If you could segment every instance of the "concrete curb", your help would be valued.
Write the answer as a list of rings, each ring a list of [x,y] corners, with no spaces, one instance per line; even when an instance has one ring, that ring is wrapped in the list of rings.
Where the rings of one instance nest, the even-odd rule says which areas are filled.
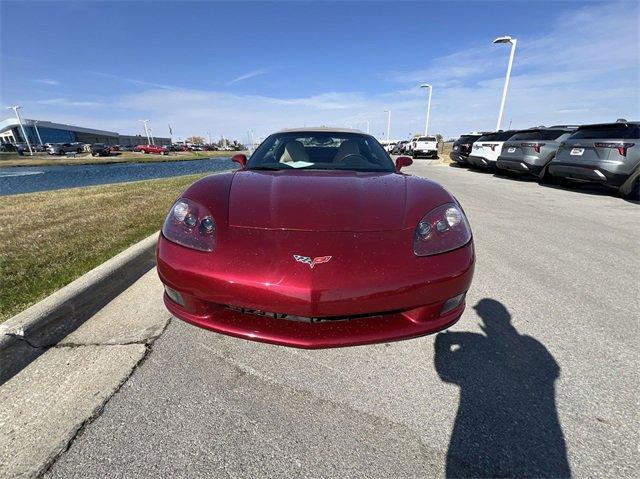
[[[4,383],[50,347],[54,345],[85,321],[155,265],[155,247],[158,236],[156,232],[95,268],[48,297],[0,325],[0,384]]]

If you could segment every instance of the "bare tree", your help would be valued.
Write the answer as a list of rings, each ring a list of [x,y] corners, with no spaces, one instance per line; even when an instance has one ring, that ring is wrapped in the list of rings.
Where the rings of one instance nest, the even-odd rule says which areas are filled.
[[[187,138],[187,142],[196,145],[203,145],[204,143],[204,138],[200,136],[191,136]]]

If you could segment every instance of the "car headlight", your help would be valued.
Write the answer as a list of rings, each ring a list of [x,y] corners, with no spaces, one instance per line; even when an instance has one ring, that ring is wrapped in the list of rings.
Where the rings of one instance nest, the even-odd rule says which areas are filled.
[[[447,252],[462,247],[470,241],[472,236],[470,227],[466,218],[459,206],[454,203],[449,203],[438,207],[427,213],[417,224],[414,235],[413,247],[414,253],[418,256],[428,256]]]
[[[201,251],[209,252],[213,250],[215,245],[215,232],[216,228],[215,223],[209,211],[204,207],[191,199],[181,198],[175,202],[166,218],[162,229],[162,233],[166,239],[173,242],[186,247]]]

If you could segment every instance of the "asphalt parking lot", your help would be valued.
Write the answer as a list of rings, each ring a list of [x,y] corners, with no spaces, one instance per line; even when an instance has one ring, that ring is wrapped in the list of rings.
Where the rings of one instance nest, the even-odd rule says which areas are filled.
[[[86,426],[48,472],[47,477],[358,477],[505,476],[552,477],[573,476],[638,477],[638,322],[640,206],[610,195],[541,186],[534,183],[418,161],[406,171],[442,182],[462,203],[474,231],[477,254],[475,278],[463,317],[449,332],[404,342],[329,350],[307,351],[244,341],[207,332],[173,319],[143,362],[94,421]]]

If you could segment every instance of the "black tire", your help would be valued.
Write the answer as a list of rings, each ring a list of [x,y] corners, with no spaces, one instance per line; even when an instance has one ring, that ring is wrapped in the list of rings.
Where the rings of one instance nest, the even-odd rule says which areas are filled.
[[[98,156],[100,155],[96,153],[92,153],[90,154],[94,157]]]
[[[557,183],[557,178],[551,175],[548,171],[548,165],[545,165],[538,176],[538,183],[542,185],[548,185]]]
[[[412,158],[414,159],[418,159],[418,155],[416,153],[412,153]]]
[[[76,153],[81,153],[82,151],[82,149],[78,148],[76,151]]]
[[[628,191],[620,190],[621,197],[627,200],[636,201],[640,201],[640,177],[636,177],[634,184],[630,187]]]

